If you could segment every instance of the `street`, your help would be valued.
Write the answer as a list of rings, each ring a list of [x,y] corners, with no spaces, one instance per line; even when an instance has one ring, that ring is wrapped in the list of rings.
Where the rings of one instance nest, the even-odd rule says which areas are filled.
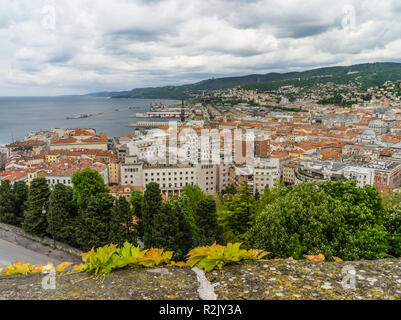
[[[51,258],[43,254],[30,250],[18,245],[9,242],[4,240],[0,239],[0,268],[4,268],[5,266],[9,265],[13,262],[19,261],[22,262],[28,262],[32,264],[45,264],[49,261],[56,265],[62,262],[61,261]]]

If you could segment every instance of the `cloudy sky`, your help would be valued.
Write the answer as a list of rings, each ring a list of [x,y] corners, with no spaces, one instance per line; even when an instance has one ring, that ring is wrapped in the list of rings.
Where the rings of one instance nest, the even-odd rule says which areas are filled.
[[[345,65],[381,61],[401,62],[401,2],[397,0],[339,0],[335,1],[301,0],[263,0],[259,1],[213,0],[136,0],[2,0],[0,10],[0,95],[40,95],[79,94],[101,91],[124,90],[140,87],[190,83],[214,77],[259,73],[297,71],[324,66]]]

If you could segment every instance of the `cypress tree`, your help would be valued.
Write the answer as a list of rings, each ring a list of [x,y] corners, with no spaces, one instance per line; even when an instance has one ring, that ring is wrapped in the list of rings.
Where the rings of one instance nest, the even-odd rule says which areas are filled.
[[[213,244],[215,241],[219,243],[223,243],[223,232],[222,228],[218,224],[217,219],[217,215],[216,204],[214,200],[206,198],[206,199],[201,200],[198,204],[196,212],[196,222],[199,232],[199,241],[198,245],[202,246],[209,245]]]
[[[14,206],[15,210],[15,221],[13,224],[19,227],[21,226],[24,220],[24,212],[26,203],[28,196],[28,187],[25,182],[26,181],[20,181],[13,184],[13,191],[15,198],[15,202]]]
[[[133,213],[130,207],[130,205],[124,197],[120,197],[116,202],[116,204],[113,208],[110,220],[110,231],[109,238],[110,242],[115,244],[122,245],[126,241],[133,243],[135,239],[135,235],[133,227]]]
[[[114,197],[106,193],[99,194],[90,196],[84,209],[81,209],[78,218],[76,233],[76,239],[77,243],[82,250],[88,250],[94,247],[99,247],[109,243],[110,225],[110,220],[112,212],[114,200]]]
[[[28,199],[26,203],[26,208],[24,212],[24,221],[22,227],[26,232],[40,236],[44,236],[47,235],[47,221],[46,216],[48,213],[48,203],[50,192],[47,183],[46,179],[42,178],[33,179],[29,189],[28,195]],[[43,209],[46,209],[46,214],[41,213]]]
[[[154,216],[160,212],[162,205],[162,198],[159,185],[153,182],[146,185],[146,190],[144,194],[143,211],[142,209],[144,232],[144,244],[146,248],[150,248],[150,247],[154,246],[153,234],[155,230],[157,230],[160,226],[154,224]]]
[[[142,240],[144,235],[143,216],[143,206],[144,196],[141,191],[135,190],[131,193],[131,195],[130,200],[133,207],[133,214],[135,215],[136,219],[136,223],[134,227],[135,229],[137,238],[141,239]]]
[[[163,204],[160,211],[152,217],[154,218],[153,224],[158,227],[153,230],[153,238],[152,247],[164,248],[167,251],[174,251],[173,260],[180,260],[184,259],[186,254],[192,247],[192,230],[177,202],[172,202],[170,201]]]
[[[56,184],[51,192],[49,204],[49,212],[47,215],[48,226],[47,230],[48,234],[52,235],[52,222],[54,226],[54,236],[57,241],[63,242],[73,246],[76,245],[75,238],[76,210],[73,203],[73,188],[61,184]]]
[[[1,182],[0,187],[0,222],[8,224],[11,224],[16,225],[15,208],[14,209],[15,200],[15,196],[12,190],[12,186],[9,180],[6,180]]]

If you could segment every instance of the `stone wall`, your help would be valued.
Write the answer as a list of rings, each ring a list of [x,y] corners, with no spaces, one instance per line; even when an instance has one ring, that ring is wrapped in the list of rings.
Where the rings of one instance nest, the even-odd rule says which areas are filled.
[[[45,275],[41,274],[6,277],[0,277],[0,299],[33,299],[37,300],[58,299],[103,299],[122,300],[180,299],[184,300],[197,299],[211,300],[238,299],[262,300],[275,299],[309,299],[316,300],[349,299],[357,300],[364,299],[401,299],[401,260],[386,260],[347,262],[318,262],[285,260],[277,261],[263,261],[236,263],[224,266],[223,271],[215,271],[205,274],[199,269],[192,269],[188,267],[169,267],[132,269],[128,268],[109,273],[104,280],[101,276],[97,281],[84,273],[72,274],[56,274],[56,289],[43,289],[42,282]]]

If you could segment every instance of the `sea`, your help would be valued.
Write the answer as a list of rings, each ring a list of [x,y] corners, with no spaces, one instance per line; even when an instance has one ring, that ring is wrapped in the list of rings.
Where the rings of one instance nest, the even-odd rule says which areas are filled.
[[[97,133],[106,132],[109,137],[115,137],[134,132],[134,128],[126,126],[141,121],[164,121],[161,119],[153,119],[135,118],[136,112],[145,112],[151,109],[152,99],[116,99],[104,97],[82,96],[62,96],[60,97],[0,97],[0,146],[22,139],[29,131],[45,130],[56,128],[68,129],[69,128],[91,128],[96,129]],[[134,107],[134,109],[115,112],[84,118],[76,119],[65,119],[69,117],[79,116],[81,114],[90,114],[111,111],[116,109]],[[173,100],[164,100],[164,105],[171,105],[178,102]],[[154,102],[158,103],[161,101],[155,98]]]

